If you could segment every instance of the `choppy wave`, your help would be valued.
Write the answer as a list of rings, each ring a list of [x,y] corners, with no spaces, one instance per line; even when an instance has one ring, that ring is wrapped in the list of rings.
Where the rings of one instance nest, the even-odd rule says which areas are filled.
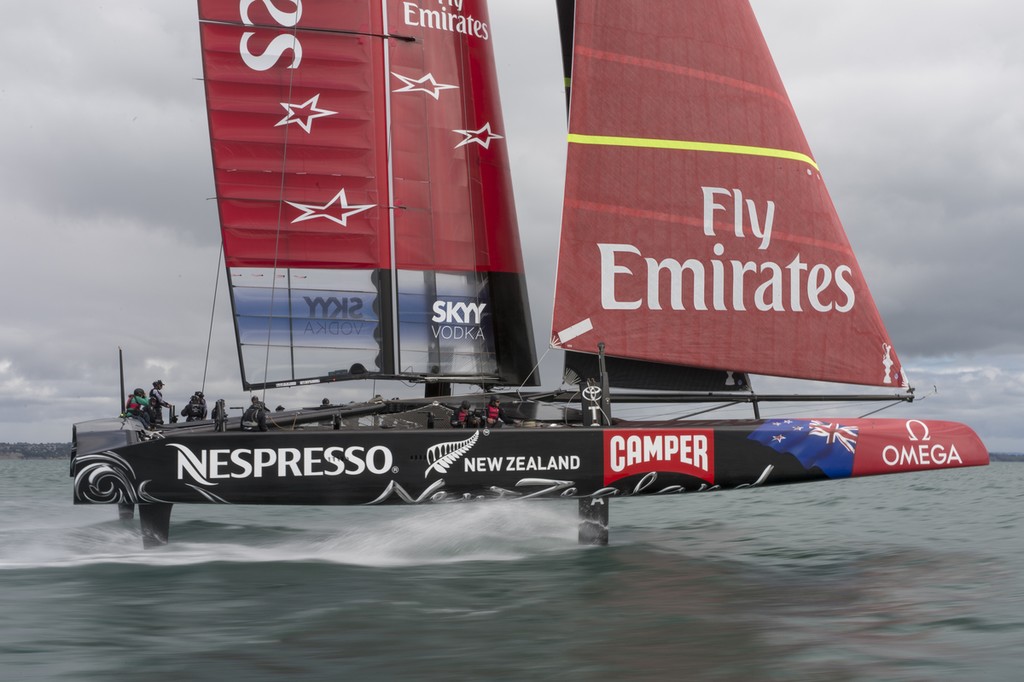
[[[1024,465],[1004,464],[961,472],[917,474],[811,485],[611,502],[611,546],[583,549],[576,544],[576,505],[565,502],[366,508],[175,506],[169,546],[143,551],[137,522],[117,521],[115,506],[72,506],[65,463],[0,462],[0,610],[0,667],[8,680],[179,679],[529,679],[984,680],[1016,679],[1024,628],[1024,546],[1018,490],[1024,481]]]

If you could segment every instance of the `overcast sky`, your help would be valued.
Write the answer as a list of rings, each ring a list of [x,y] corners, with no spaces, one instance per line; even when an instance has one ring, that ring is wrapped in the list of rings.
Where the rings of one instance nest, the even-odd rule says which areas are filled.
[[[87,3],[63,0],[0,0],[0,154],[0,206],[3,223],[0,271],[0,441],[68,441],[72,422],[118,413],[117,346],[124,347],[129,388],[164,379],[169,399],[180,406],[202,385],[219,244],[194,1],[117,0]],[[804,129],[901,359],[919,395],[939,392],[883,416],[955,419],[974,426],[991,450],[1024,450],[1020,430],[1024,376],[1021,257],[1024,253],[1024,54],[1019,36],[1024,6],[1005,0],[941,1],[867,0],[851,4],[816,0],[752,0]],[[565,148],[565,111],[553,0],[490,0],[492,27],[539,353],[547,351]],[[240,405],[243,395],[222,276],[205,393]],[[322,388],[303,394],[272,391],[266,402],[298,407],[328,395],[336,401],[398,393],[382,385]],[[541,376],[546,387],[559,385],[561,358],[554,350],[545,357]],[[777,385],[769,380],[754,384],[763,391]]]

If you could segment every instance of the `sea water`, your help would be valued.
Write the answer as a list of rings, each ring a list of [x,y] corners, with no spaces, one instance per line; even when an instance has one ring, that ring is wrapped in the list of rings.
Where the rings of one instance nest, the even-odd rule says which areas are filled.
[[[376,508],[174,506],[170,546],[143,551],[137,524],[118,521],[115,506],[73,506],[67,461],[0,461],[0,680],[667,680],[1017,680],[1024,674],[1024,544],[1020,491],[1024,483],[1024,463],[996,463],[984,468],[612,502],[609,547],[577,546],[575,502],[519,502]]]

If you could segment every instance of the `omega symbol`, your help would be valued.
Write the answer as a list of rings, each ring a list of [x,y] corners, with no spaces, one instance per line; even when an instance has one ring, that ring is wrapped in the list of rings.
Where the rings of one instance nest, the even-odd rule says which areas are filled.
[[[930,430],[927,424],[919,420],[908,420],[906,426],[909,436],[909,440],[912,442],[929,442],[931,439],[930,434]],[[919,425],[919,429],[915,428],[914,424]],[[920,431],[920,435],[916,432]]]

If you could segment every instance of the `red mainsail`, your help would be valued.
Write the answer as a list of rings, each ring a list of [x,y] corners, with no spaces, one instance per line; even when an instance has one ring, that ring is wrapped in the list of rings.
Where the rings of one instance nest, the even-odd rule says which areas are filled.
[[[639,360],[780,376],[880,386],[905,386],[906,379],[747,0],[576,0],[567,176],[553,325],[553,345],[592,354],[603,341],[608,355]]]
[[[522,338],[529,321],[521,254],[491,44],[492,36],[484,0],[439,2],[384,0],[198,0],[214,170],[226,261],[230,275],[244,384],[253,387],[377,376],[524,383],[535,363],[532,338]]]

